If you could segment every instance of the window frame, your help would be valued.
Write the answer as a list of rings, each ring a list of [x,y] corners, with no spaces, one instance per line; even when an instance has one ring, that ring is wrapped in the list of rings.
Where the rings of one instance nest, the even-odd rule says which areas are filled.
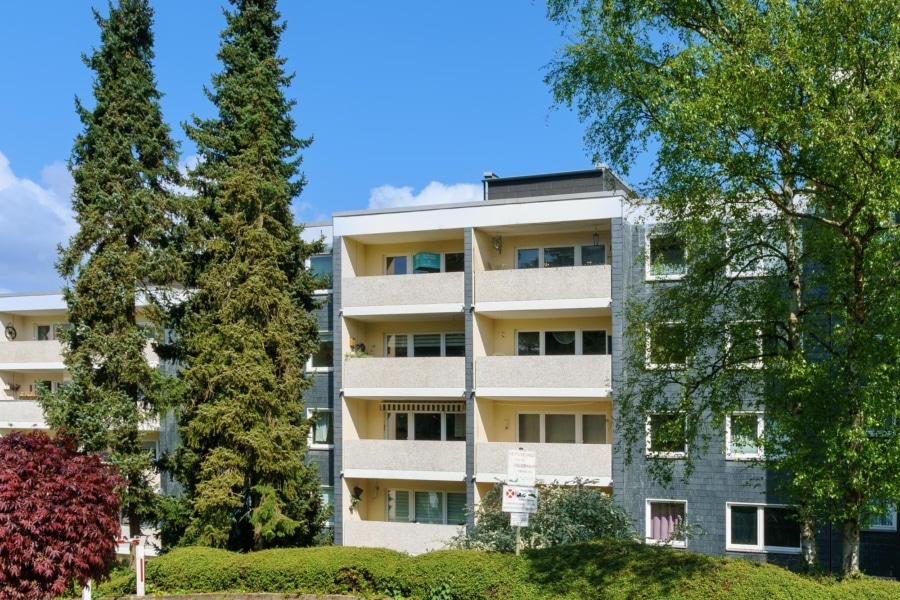
[[[652,545],[668,546],[676,548],[687,548],[687,540],[670,540],[669,538],[663,540],[652,537],[652,509],[653,505],[681,505],[682,509],[681,522],[683,523],[688,518],[687,500],[676,499],[648,498],[645,501],[645,544]]]
[[[545,329],[536,330],[532,329],[528,330],[515,330],[515,356],[604,356],[612,354],[612,342],[609,330],[604,328],[578,328],[570,330],[555,329],[551,330]],[[562,354],[550,355],[546,354],[546,334],[562,331],[572,331],[575,336],[575,345],[573,354]],[[583,337],[585,332],[602,332],[606,335],[606,352],[602,354],[584,354],[584,339]],[[539,337],[538,344],[538,354],[519,354],[519,334],[537,333]]]
[[[765,350],[764,341],[763,321],[735,321],[727,324],[725,333],[726,349],[730,359],[731,352],[734,345],[734,341],[733,328],[742,325],[755,326],[754,330],[756,335],[755,343],[757,354],[757,359],[751,362],[743,361],[738,362],[729,360],[730,366],[734,368],[755,369],[761,369],[763,366],[762,358]]]
[[[765,455],[762,443],[764,432],[764,413],[761,411],[734,411],[726,416],[725,429],[726,434],[725,438],[726,460],[758,460],[764,458]],[[733,452],[732,447],[733,443],[732,436],[732,420],[734,416],[749,416],[755,414],[757,421],[757,438],[758,443],[757,450],[754,454],[739,453]]]
[[[317,352],[310,355],[306,364],[306,372],[334,372],[334,360],[333,356],[334,350],[334,331],[319,331],[319,342],[320,348],[323,341],[328,341],[322,339],[323,335],[331,337],[332,350],[331,354],[332,358],[327,366],[318,366],[314,365],[314,357],[319,353]]]
[[[686,275],[688,270],[687,261],[687,253],[683,242],[680,238],[677,233],[663,226],[658,226],[649,230],[645,235],[645,281],[677,281],[682,279]],[[678,273],[654,273],[654,264],[652,260],[653,249],[652,248],[652,239],[673,238],[680,243],[682,255],[682,270]]]
[[[682,370],[687,368],[690,357],[687,352],[687,348],[684,348],[685,359],[683,363],[656,363],[652,362],[652,331],[651,324],[645,324],[645,369],[650,370]],[[665,326],[678,325],[684,327],[684,337],[687,338],[687,324],[683,321],[668,321],[656,324]]]
[[[517,443],[537,443],[542,444],[553,443],[546,441],[546,415],[571,415],[575,417],[575,440],[574,445],[589,445],[593,446],[610,445],[609,425],[610,421],[607,414],[603,412],[587,411],[571,412],[561,411],[517,411],[515,415],[516,435]],[[592,416],[602,416],[604,421],[603,434],[604,441],[597,444],[584,443],[584,433],[583,418],[585,415]],[[521,441],[521,435],[520,416],[525,415],[539,415],[539,442],[527,442]]]
[[[603,265],[609,265],[609,255],[607,249],[607,244],[604,243],[595,245],[591,244],[583,244],[566,243],[558,245],[533,245],[517,247],[514,249],[515,257],[514,270],[521,270],[564,268],[547,265],[545,255],[546,249],[569,248],[573,248],[573,264],[569,267],[594,266],[599,266],[592,264],[584,264],[583,251],[583,247],[599,247],[604,249],[603,253],[605,261]],[[526,250],[537,250],[538,254],[537,259],[537,267],[519,267],[519,252]]]
[[[744,271],[734,270],[732,260],[730,260],[732,250],[731,246],[732,232],[736,230],[733,226],[726,229],[726,255],[730,257],[725,266],[725,273],[726,277],[734,279],[748,279],[762,277],[770,274],[776,268],[777,264],[765,264],[776,262],[778,258],[759,256],[754,259],[757,264],[755,269]],[[773,239],[767,240],[761,236],[758,241],[758,248],[768,243],[774,246]],[[770,233],[774,232],[774,226],[770,225],[766,227],[766,232]]]
[[[55,341],[59,339],[58,332],[61,329],[71,327],[71,324],[67,322],[62,322],[48,323],[43,322],[39,323],[34,323],[33,330],[34,334],[33,341]],[[45,339],[39,339],[39,327],[48,327],[48,337]]]
[[[333,449],[335,447],[334,438],[334,427],[335,423],[334,416],[334,410],[331,408],[319,408],[313,407],[307,409],[307,420],[311,421],[308,433],[308,449],[321,450]],[[330,436],[332,441],[328,443],[319,442],[315,441],[315,422],[316,416],[321,413],[326,413],[331,416],[330,429]]]
[[[888,501],[880,500],[872,500],[871,504],[891,504],[888,511],[887,515],[883,515],[890,518],[891,523],[889,524],[870,522],[867,527],[861,529],[861,531],[874,532],[897,532],[897,526],[898,522],[897,515],[897,505]],[[882,518],[882,516],[878,516],[871,514],[866,515],[869,519]]]
[[[446,336],[449,334],[455,334],[463,336],[464,351],[462,357],[465,357],[465,331],[452,331],[432,332],[421,331],[417,332],[408,332],[398,333],[386,332],[383,339],[385,351],[385,358],[415,358],[415,351],[414,336],[419,335],[441,335],[440,346],[440,358],[448,358],[447,353],[447,345]],[[387,354],[391,346],[388,340],[390,336],[407,336],[407,357],[391,356]],[[461,356],[451,356],[449,358],[458,358]],[[434,359],[439,357],[430,357]]]
[[[653,428],[652,421],[653,417],[670,416],[686,420],[686,415],[681,411],[674,411],[670,412],[657,412],[648,414],[646,418],[646,456],[653,458],[679,459],[687,457],[689,450],[687,440],[685,435],[682,443],[682,450],[659,450],[653,449],[653,439],[652,432]],[[686,421],[683,427],[686,428]]]
[[[326,507],[332,507],[331,515],[325,520],[324,525],[327,528],[333,528],[335,525],[335,514],[336,512],[334,502],[335,486],[331,485],[321,485],[319,494],[321,499],[322,505]]]
[[[385,521],[396,523],[419,523],[415,514],[415,493],[434,493],[442,495],[442,508],[443,516],[441,525],[463,526],[465,523],[465,514],[462,523],[449,523],[449,508],[448,495],[453,494],[462,496],[465,501],[466,491],[461,492],[441,490],[428,490],[422,489],[393,487],[387,489],[385,496]],[[409,514],[407,522],[390,518],[390,503],[392,494],[397,492],[405,492],[409,494],[408,499]],[[423,523],[426,524],[436,524],[434,523]]]
[[[334,275],[333,271],[334,261],[334,254],[315,254],[307,258],[306,263],[306,269],[313,275],[312,264],[313,259],[328,257],[330,259],[332,268],[329,274],[328,279],[331,285],[328,287],[322,288],[318,288],[312,293],[317,294],[331,294],[334,288]]]
[[[725,537],[726,551],[735,552],[769,553],[786,554],[799,554],[801,550],[801,540],[798,534],[796,547],[767,546],[765,542],[765,509],[793,509],[791,505],[735,502],[726,502],[726,533]],[[732,524],[731,511],[734,506],[756,508],[756,533],[758,542],[756,545],[736,544],[732,543]]]
[[[410,402],[390,402],[390,404],[404,405],[409,404],[422,406],[428,410],[387,410],[381,409],[384,415],[383,428],[384,439],[394,441],[417,441],[415,435],[415,414],[439,414],[441,418],[440,423],[440,440],[418,440],[421,441],[432,441],[446,443],[466,442],[467,434],[460,439],[448,439],[447,433],[448,423],[448,415],[461,415],[465,418],[466,410],[439,410],[449,404],[455,405],[460,403],[433,402],[423,402],[419,403],[412,401]],[[396,417],[391,416],[400,414],[407,414],[407,437],[403,439],[396,438]]]

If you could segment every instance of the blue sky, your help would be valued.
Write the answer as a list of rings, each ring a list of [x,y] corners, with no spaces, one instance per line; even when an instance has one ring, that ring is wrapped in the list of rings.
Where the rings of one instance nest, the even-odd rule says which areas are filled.
[[[582,140],[584,128],[570,110],[553,108],[544,68],[565,41],[556,25],[546,20],[544,4],[525,0],[459,0],[440,2],[401,0],[334,2],[282,0],[279,8],[288,25],[279,51],[296,77],[287,94],[298,101],[294,111],[298,136],[314,136],[314,144],[303,153],[308,186],[293,203],[298,222],[328,220],[332,212],[376,207],[479,199],[484,170],[507,176],[591,168]],[[59,289],[61,282],[53,267],[57,246],[74,233],[69,196],[72,183],[65,166],[74,137],[81,129],[72,103],[76,94],[90,105],[92,76],[79,57],[100,43],[90,7],[107,13],[107,3],[94,0],[44,0],[40,2],[4,2],[0,14],[0,56],[4,57],[0,118],[0,293]],[[179,125],[194,115],[211,116],[214,109],[202,92],[220,66],[216,59],[224,0],[155,0],[156,78],[163,97],[163,110],[186,162],[195,153]],[[638,169],[629,178],[636,182],[644,174]]]

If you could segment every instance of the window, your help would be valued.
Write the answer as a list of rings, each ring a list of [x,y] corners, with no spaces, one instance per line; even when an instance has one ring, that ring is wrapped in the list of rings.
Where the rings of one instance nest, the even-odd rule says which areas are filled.
[[[649,456],[675,458],[682,457],[686,454],[685,425],[685,418],[683,413],[661,413],[649,415],[647,422],[647,439],[646,448]]]
[[[749,412],[745,413],[735,413],[728,416],[726,420],[726,458],[731,459],[757,459],[763,456],[762,436],[763,432],[763,414],[756,412]]]
[[[517,332],[517,356],[554,355],[584,355],[611,354],[610,341],[605,330],[570,330],[566,331],[547,331]]]
[[[664,280],[681,278],[686,272],[686,266],[685,253],[682,242],[676,234],[661,232],[648,235],[646,245],[646,276],[648,280]]]
[[[728,356],[728,363],[736,367],[751,368],[761,368],[764,348],[764,337],[760,322],[742,321],[729,324],[726,333],[726,344]]]
[[[465,357],[465,332],[449,332],[447,333],[394,334],[386,334],[385,339],[386,357],[400,358],[413,357]]]
[[[394,256],[385,256],[385,275],[404,275],[409,273],[408,268],[409,259],[407,255],[398,255]]]
[[[893,532],[897,531],[897,516],[896,505],[890,502],[883,500],[875,500],[870,503],[878,510],[866,511],[863,521],[867,523],[866,531],[888,531]]]
[[[753,231],[745,232],[730,228],[727,233],[727,240],[729,257],[726,274],[729,277],[758,277],[770,273],[776,269],[784,254],[785,243],[776,240],[774,228],[768,227],[760,235]]]
[[[391,522],[407,522],[437,524],[464,525],[466,521],[465,505],[466,507],[465,493],[455,492],[424,491],[389,489],[387,497],[387,520]]]
[[[320,332],[319,337],[319,346],[315,353],[311,356],[310,360],[307,366],[309,370],[326,371],[333,369],[333,333],[329,332]]]
[[[460,402],[382,402],[381,409],[385,414],[385,439],[398,440],[465,441],[466,437],[465,403]]]
[[[329,447],[333,446],[333,412],[329,409],[310,409],[308,415],[310,422],[310,428],[309,441],[310,447],[321,446],[325,446]]]
[[[518,443],[525,443],[606,444],[607,435],[606,418],[605,414],[527,413],[519,413],[518,418]]]
[[[141,441],[141,447],[143,451],[150,455],[151,461],[155,462],[159,457],[158,442],[154,441]]]
[[[669,544],[676,547],[686,547],[685,540],[673,539],[673,535],[684,521],[686,513],[686,501],[660,500],[647,500],[646,507],[646,539],[648,543],[657,544]]]
[[[647,325],[647,332],[646,365],[648,369],[675,369],[684,368],[687,362],[686,324],[678,322],[669,322]]]
[[[316,286],[316,289],[326,290],[332,288],[333,270],[333,260],[331,255],[318,255],[310,257],[309,261],[309,270],[319,281]]]
[[[333,509],[328,519],[325,524],[328,527],[334,527],[334,490],[333,486],[322,486],[320,489],[320,495],[323,507],[327,507]]]
[[[800,553],[800,527],[794,516],[794,512],[791,508],[778,506],[734,504],[728,503],[726,507],[726,550],[743,551]]]
[[[448,252],[443,255],[444,259],[444,272],[463,272],[465,267],[464,252]]]
[[[606,249],[605,245],[569,246],[530,248],[521,248],[516,250],[516,269],[550,268],[606,264]]]
[[[62,330],[72,327],[69,323],[58,323],[56,324],[41,324],[35,325],[35,335],[34,339],[40,341],[49,341],[58,339],[58,333]]]

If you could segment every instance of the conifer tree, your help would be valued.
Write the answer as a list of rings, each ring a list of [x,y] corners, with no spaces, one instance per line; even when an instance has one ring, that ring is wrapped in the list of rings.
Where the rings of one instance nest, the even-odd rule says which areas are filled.
[[[219,56],[224,69],[213,77],[208,96],[219,112],[214,119],[195,118],[186,128],[187,136],[196,143],[200,160],[189,179],[197,194],[193,213],[188,217],[193,270],[189,279],[190,297],[176,308],[173,319],[178,333],[174,351],[182,366],[185,395],[179,420],[182,445],[174,460],[176,476],[185,486],[188,515],[182,542],[243,550],[311,544],[325,519],[316,470],[305,464],[308,424],[303,415],[302,393],[310,384],[303,369],[318,342],[317,322],[312,318],[314,279],[304,268],[306,258],[319,247],[300,240],[301,227],[294,224],[290,204],[304,186],[299,154],[312,140],[296,138],[290,111],[294,104],[283,95],[292,78],[283,71],[285,60],[276,54],[284,28],[274,0],[230,0],[236,10],[227,13]]]
[[[75,141],[69,165],[74,178],[73,207],[79,230],[59,252],[57,268],[66,281],[63,292],[68,308],[69,327],[59,328],[64,360],[72,381],[55,395],[43,390],[41,399],[50,427],[67,429],[88,452],[105,452],[126,483],[120,492],[123,513],[129,517],[131,536],[141,535],[140,523],[154,516],[156,495],[149,479],[153,467],[150,453],[141,448],[142,431],[154,421],[165,394],[161,374],[149,364],[145,354],[148,339],[136,313],[136,299],[143,286],[168,279],[164,249],[177,207],[169,186],[179,181],[177,148],[163,119],[152,69],[153,50],[152,11],[147,0],[120,0],[117,6],[110,5],[107,19],[93,11],[101,32],[101,47],[82,59],[95,72],[93,109],[76,99],[76,108],[84,128]]]

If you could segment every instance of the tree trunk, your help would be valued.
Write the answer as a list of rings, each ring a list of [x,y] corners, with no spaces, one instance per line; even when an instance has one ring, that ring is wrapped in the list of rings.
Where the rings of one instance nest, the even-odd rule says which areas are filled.
[[[842,552],[842,569],[844,576],[855,576],[859,575],[859,553],[860,541],[859,522],[858,518],[844,520],[843,525]]]
[[[141,523],[140,518],[136,513],[136,507],[132,507],[128,512],[129,532],[129,536],[131,539],[138,538],[142,535]]]
[[[814,517],[805,517],[801,523],[801,553],[804,566],[807,570],[815,570],[818,566],[818,549],[816,541],[816,529]]]

